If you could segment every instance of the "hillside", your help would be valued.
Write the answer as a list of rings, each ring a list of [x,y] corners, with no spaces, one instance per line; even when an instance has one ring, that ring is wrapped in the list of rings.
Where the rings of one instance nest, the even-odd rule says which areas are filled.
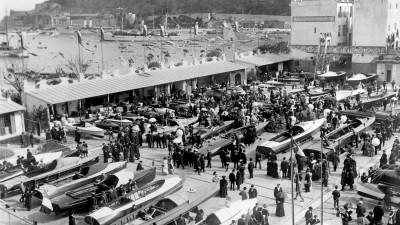
[[[290,0],[119,0],[49,0],[49,2],[55,2],[61,5],[63,10],[73,13],[116,13],[120,3],[125,12],[131,12],[136,14],[139,16],[148,16],[153,14],[161,14],[163,9],[164,11],[167,6],[169,13],[227,13],[250,14],[286,15],[290,15]]]

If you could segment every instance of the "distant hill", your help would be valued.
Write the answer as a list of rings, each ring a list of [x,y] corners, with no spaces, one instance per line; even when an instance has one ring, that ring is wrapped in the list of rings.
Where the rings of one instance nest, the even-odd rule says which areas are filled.
[[[124,8],[124,12],[131,12],[139,16],[149,16],[153,14],[160,15],[168,6],[168,13],[226,13],[249,14],[256,14],[261,15],[265,14],[272,15],[290,15],[290,0],[121,0],[121,7]],[[61,5],[61,10],[73,13],[117,13],[120,2],[119,0],[50,0],[47,2],[54,2]]]

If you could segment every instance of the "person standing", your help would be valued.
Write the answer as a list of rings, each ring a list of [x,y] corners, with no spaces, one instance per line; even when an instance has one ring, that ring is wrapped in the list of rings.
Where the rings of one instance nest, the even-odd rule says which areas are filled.
[[[366,212],[365,206],[363,204],[362,197],[358,203],[357,202],[356,215],[357,213],[357,218],[364,217]]]
[[[392,86],[392,91],[394,91],[395,87],[395,80],[392,80],[391,84]]]
[[[249,177],[249,179],[252,179],[253,177],[254,167],[255,167],[253,162],[252,160],[254,159],[250,158],[248,165]]]
[[[332,159],[333,166],[334,172],[336,172],[339,162],[340,164],[340,159],[336,152],[337,151],[334,151]]]
[[[29,137],[30,144],[33,149],[34,146],[34,138],[33,133],[31,130]]]
[[[339,203],[340,193],[338,189],[338,187],[339,186],[335,185],[335,189],[332,193],[333,198],[334,202],[334,208],[338,208],[339,207]]]
[[[243,189],[239,194],[242,198],[240,199],[245,200],[249,198],[247,192],[246,193],[247,188],[245,187],[243,187]]]
[[[211,150],[207,150],[207,156],[206,154],[207,164],[207,168],[211,168],[211,165],[212,155],[210,151]]]
[[[381,202],[378,202],[378,205],[374,207],[373,211],[374,215],[374,219],[376,223],[382,223],[382,219],[384,214],[384,211],[381,205]]]
[[[74,139],[77,144],[80,143],[81,135],[80,130],[77,128],[76,127],[75,134],[75,139]]]
[[[32,202],[32,192],[33,191],[29,190],[28,191],[25,195],[25,206],[29,212],[31,210]]]
[[[257,150],[256,149],[255,162],[255,166],[256,168],[258,163],[259,164],[259,168],[261,171],[261,161],[262,157],[261,153]]]
[[[274,214],[278,217],[283,217],[285,216],[284,207],[284,199],[285,199],[282,192],[280,192],[277,194],[276,201],[276,214]]]
[[[284,157],[282,161],[280,166],[281,166],[282,175],[282,179],[285,178],[287,178],[288,166],[288,162],[286,161],[286,157]]]
[[[227,191],[228,181],[226,180],[226,176],[222,176],[222,180],[220,180],[220,196],[221,198],[225,198],[227,195]]]
[[[235,188],[236,177],[235,174],[235,170],[234,168],[230,174],[229,173],[230,188],[231,192],[233,190],[234,192]]]
[[[248,192],[249,196],[249,199],[257,198],[258,194],[257,189],[253,187],[255,186],[252,184]]]
[[[69,215],[69,225],[76,225],[75,212],[76,211],[71,211],[71,213]]]
[[[243,179],[241,174],[239,170],[237,170],[236,177],[236,181],[237,189],[240,190],[240,186],[243,182]]]
[[[269,225],[269,219],[268,221],[269,213],[269,212],[267,208],[267,204],[264,204],[263,207],[262,213],[264,217],[264,225]]]
[[[300,177],[297,172],[294,176],[294,180],[296,187],[295,185],[296,190],[295,188],[296,192],[296,195],[294,199],[297,200],[298,195],[301,199],[301,202],[304,202],[304,198],[302,197],[301,182]]]
[[[305,214],[306,225],[313,225],[311,224],[313,217],[313,213],[312,211],[313,209],[310,205],[309,209]]]

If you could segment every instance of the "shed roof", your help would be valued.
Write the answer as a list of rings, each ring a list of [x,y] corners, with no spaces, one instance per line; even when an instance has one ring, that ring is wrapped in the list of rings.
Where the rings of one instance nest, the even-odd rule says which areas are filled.
[[[150,87],[164,84],[217,74],[245,69],[245,66],[225,61],[222,62],[206,63],[194,66],[178,67],[178,68],[159,71],[154,71],[143,74],[134,74],[124,75],[108,79],[101,79],[62,86],[57,86],[45,89],[37,89],[29,91],[25,94],[31,95],[50,104],[54,104],[66,102],[99,96],[131,90],[147,87]]]
[[[257,66],[263,66],[292,60],[292,58],[285,56],[281,55],[267,54],[260,54],[258,55],[252,56],[236,59],[239,63],[241,62],[252,65]]]
[[[10,100],[5,99],[7,98],[0,97],[0,114],[4,114],[19,111],[24,111],[26,108],[23,106]]]

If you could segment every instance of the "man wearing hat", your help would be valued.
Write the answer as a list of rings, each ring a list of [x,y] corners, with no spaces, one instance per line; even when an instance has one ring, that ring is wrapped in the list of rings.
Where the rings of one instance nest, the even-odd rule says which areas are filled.
[[[310,205],[309,209],[305,214],[306,225],[312,225],[313,213],[312,211],[313,209]]]
[[[220,189],[219,194],[221,198],[225,198],[227,195],[227,191],[228,181],[226,180],[226,176],[222,176],[222,180],[220,180]]]
[[[254,184],[252,184],[251,187],[248,192],[249,196],[249,199],[256,198],[257,198],[258,194],[257,190],[258,189],[254,188]]]
[[[248,195],[246,191],[248,189],[245,187],[243,187],[243,189],[239,194],[242,198],[242,200],[244,200],[248,199]]]

